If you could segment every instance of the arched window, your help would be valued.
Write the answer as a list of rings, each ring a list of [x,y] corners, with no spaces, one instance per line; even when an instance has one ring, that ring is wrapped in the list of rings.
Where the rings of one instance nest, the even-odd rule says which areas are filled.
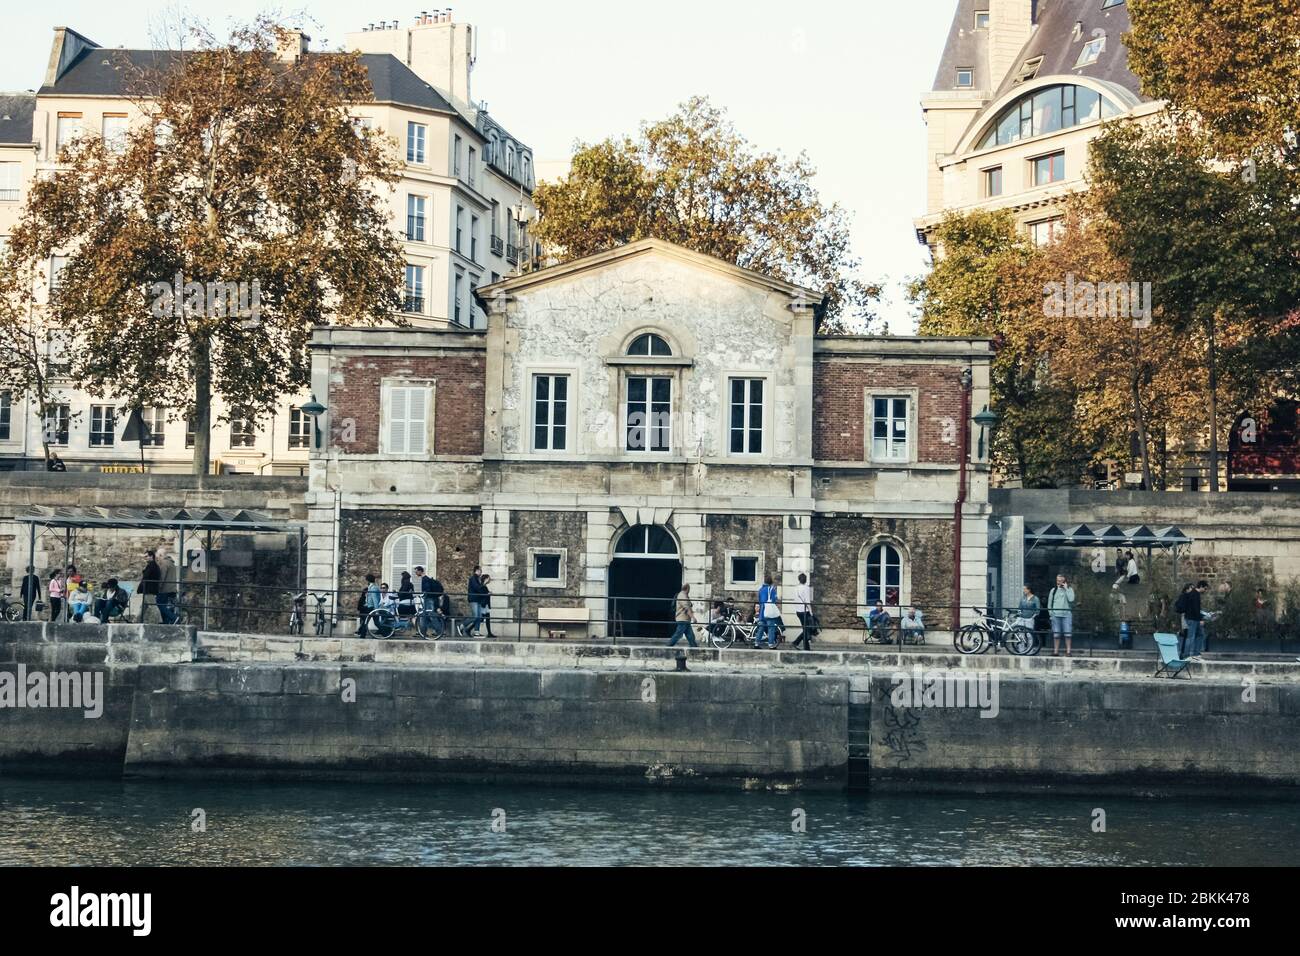
[[[900,605],[902,598],[902,560],[898,550],[890,544],[881,543],[872,548],[867,555],[865,571],[865,602],[868,607],[874,606],[877,601],[883,602],[887,607]]]
[[[424,567],[428,576],[436,576],[436,554],[432,541],[426,533],[416,528],[405,528],[393,533],[386,543],[384,553],[383,580],[395,589],[399,586],[402,573],[407,572],[413,575],[415,567]]]
[[[638,525],[627,530],[620,539],[616,548],[616,558],[675,558],[679,555],[676,542],[667,530],[660,526]]]
[[[1064,84],[1044,88],[1027,95],[1004,109],[990,126],[977,148],[981,150],[1064,129],[1101,118],[1108,118],[1118,115],[1121,111],[1114,103],[1087,87]]]
[[[653,333],[647,333],[637,337],[632,343],[627,352],[628,356],[665,357],[671,357],[673,353],[671,348],[665,339]]]

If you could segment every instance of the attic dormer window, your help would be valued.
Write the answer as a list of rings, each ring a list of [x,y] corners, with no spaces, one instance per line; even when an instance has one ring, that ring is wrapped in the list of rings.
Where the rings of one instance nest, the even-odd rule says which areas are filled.
[[[1081,51],[1075,66],[1076,69],[1095,64],[1105,49],[1106,39],[1104,35],[1093,39],[1086,44]]]
[[[1021,83],[1028,82],[1035,79],[1044,60],[1044,56],[1039,56],[1025,61],[1015,81]]]
[[[973,87],[973,70],[969,68],[960,68],[957,71],[956,87],[961,88],[969,88]]]
[[[990,23],[990,15],[989,11],[975,11],[975,30],[988,30]]]

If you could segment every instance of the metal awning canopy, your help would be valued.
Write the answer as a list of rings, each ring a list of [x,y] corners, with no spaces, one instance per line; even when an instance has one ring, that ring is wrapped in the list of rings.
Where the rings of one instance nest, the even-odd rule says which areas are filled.
[[[1192,544],[1193,540],[1185,535],[1178,527],[1172,526],[1154,530],[1146,526],[1141,526],[1125,529],[1112,525],[1093,527],[1081,525],[1063,527],[1057,524],[1026,526],[1025,539],[1028,544],[1061,547],[1151,547],[1170,548]]]
[[[119,529],[183,530],[188,531],[293,533],[305,527],[300,523],[278,521],[263,513],[245,510],[215,509],[84,508],[34,506],[16,514],[13,521],[50,528],[71,529],[91,529],[96,528]]]

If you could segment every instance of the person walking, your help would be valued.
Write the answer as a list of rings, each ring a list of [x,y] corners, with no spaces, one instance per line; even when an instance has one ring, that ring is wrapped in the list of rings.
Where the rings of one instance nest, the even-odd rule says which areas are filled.
[[[668,646],[673,648],[684,636],[691,648],[697,647],[693,631],[693,626],[695,621],[694,612],[690,596],[690,585],[684,583],[675,598],[675,616],[676,626]]]
[[[1066,647],[1066,657],[1072,656],[1072,614],[1076,596],[1074,589],[1070,586],[1065,575],[1059,574],[1056,580],[1056,586],[1051,590],[1048,600],[1048,609],[1051,620],[1053,639],[1053,656],[1059,656],[1061,639],[1064,638]]]
[[[417,565],[413,582],[413,592],[418,595],[420,612],[427,624],[441,637],[443,632],[443,622],[438,612],[439,596],[434,590],[435,583],[440,593],[442,589],[442,585],[426,574],[426,568]]]
[[[773,584],[772,577],[769,572],[764,578],[764,585],[759,589],[757,603],[757,619],[758,625],[755,630],[755,649],[759,649],[767,638],[767,646],[771,649],[777,648],[777,631],[780,612],[777,588]]]
[[[482,624],[483,612],[483,600],[484,588],[481,567],[475,565],[467,587],[471,616],[471,622],[465,629],[465,636],[478,637],[478,631]]]
[[[368,619],[371,612],[380,606],[380,589],[376,582],[376,576],[368,573],[365,577],[366,585],[358,602],[359,626],[356,636],[362,638],[368,637]]]
[[[179,587],[177,567],[169,552],[165,552],[160,565],[160,575],[156,600],[162,624],[173,625],[177,622],[179,616],[177,608]]]
[[[150,623],[148,608],[152,606],[157,608],[157,598],[161,576],[161,569],[156,560],[156,554],[154,548],[145,552],[146,564],[141,574],[138,592],[141,596],[140,617],[140,623]],[[159,614],[161,621],[161,610]]]
[[[35,607],[41,595],[41,583],[34,567],[29,565],[26,569],[26,573],[20,584],[20,599],[23,605],[23,621],[30,621]]]
[[[482,574],[481,579],[482,589],[481,593],[482,619],[487,639],[496,640],[491,628],[491,592],[490,588],[491,574]]]
[[[403,570],[398,589],[398,617],[412,618],[415,614],[415,605],[414,601],[415,589],[410,573]]]
[[[795,595],[797,609],[796,613],[801,626],[801,632],[799,638],[791,645],[795,649],[800,649],[801,643],[803,650],[811,651],[811,638],[816,634],[815,621],[813,610],[813,590],[805,573],[799,573],[798,578],[798,584]]]
[[[49,603],[49,621],[56,624],[59,620],[63,612],[66,591],[66,583],[63,570],[56,568],[53,572],[48,585]]]

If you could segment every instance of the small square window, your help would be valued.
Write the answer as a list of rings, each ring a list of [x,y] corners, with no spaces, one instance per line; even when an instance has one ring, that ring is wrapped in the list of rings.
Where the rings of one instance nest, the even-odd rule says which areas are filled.
[[[762,582],[764,573],[764,551],[727,551],[725,555],[726,589],[732,591],[755,591]]]
[[[545,548],[529,548],[528,553],[528,571],[527,586],[535,588],[564,588],[566,583],[567,549]]]
[[[973,87],[973,70],[969,68],[962,68],[957,70],[957,78],[956,85],[960,88],[969,88]]]
[[[975,30],[988,30],[990,23],[990,15],[989,11],[977,11],[975,14]]]

